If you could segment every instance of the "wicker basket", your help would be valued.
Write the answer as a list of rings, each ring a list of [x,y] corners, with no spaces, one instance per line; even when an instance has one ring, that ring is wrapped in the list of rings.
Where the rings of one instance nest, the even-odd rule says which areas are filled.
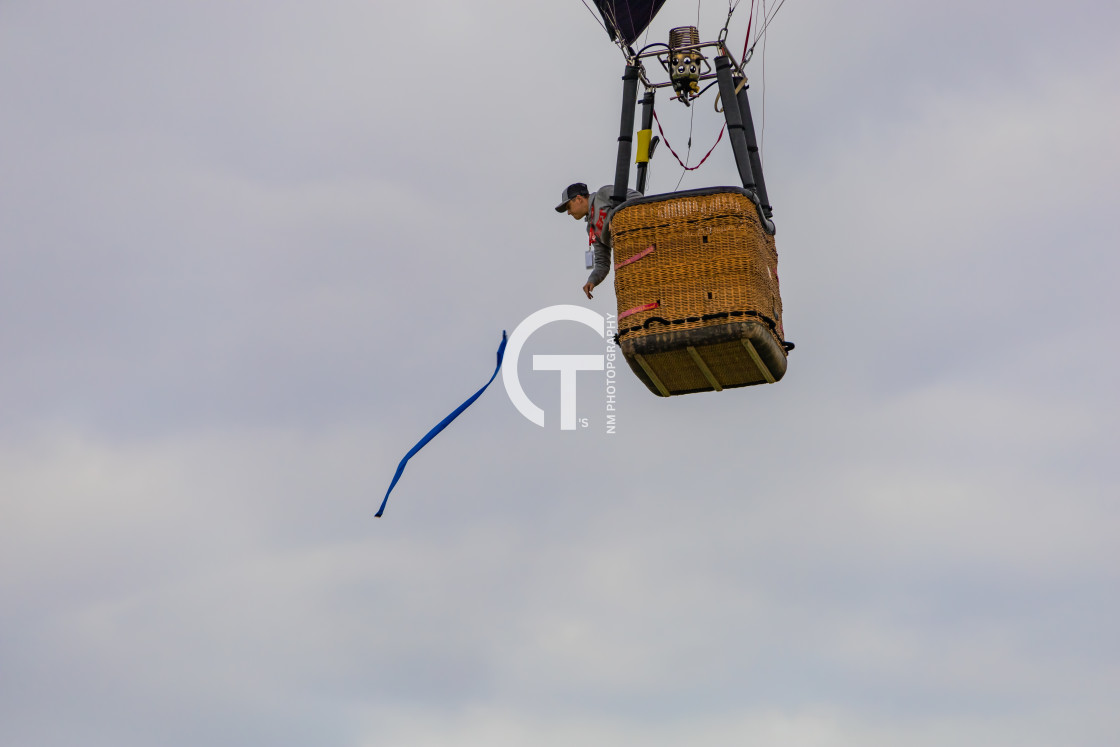
[[[622,204],[612,216],[610,226],[615,263],[615,285],[618,302],[618,342],[630,366],[652,392],[664,396],[776,382],[787,370],[773,224],[763,218],[754,194],[738,188],[723,187],[638,198]]]

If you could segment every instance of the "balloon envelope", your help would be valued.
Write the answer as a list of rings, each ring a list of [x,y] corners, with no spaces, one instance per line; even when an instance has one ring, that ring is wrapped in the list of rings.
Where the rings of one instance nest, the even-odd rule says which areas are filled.
[[[665,0],[594,0],[597,7],[613,40],[620,40],[629,46],[644,31],[665,2]]]

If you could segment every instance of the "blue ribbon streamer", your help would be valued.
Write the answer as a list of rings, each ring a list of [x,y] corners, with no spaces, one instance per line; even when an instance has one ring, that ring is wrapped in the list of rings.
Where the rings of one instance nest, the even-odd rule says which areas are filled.
[[[483,393],[493,381],[501,367],[507,342],[507,334],[503,331],[500,345],[497,351],[497,363],[493,374],[485,385],[428,432],[404,457],[399,464],[381,505],[375,516],[381,517],[385,509],[388,498],[401,476],[409,459],[413,456],[453,421]]]

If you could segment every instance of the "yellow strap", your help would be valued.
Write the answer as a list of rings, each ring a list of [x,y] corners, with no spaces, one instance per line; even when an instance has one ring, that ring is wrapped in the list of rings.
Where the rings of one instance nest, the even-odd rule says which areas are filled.
[[[647,163],[649,160],[649,149],[652,133],[651,129],[638,130],[638,136],[636,154],[636,163]]]

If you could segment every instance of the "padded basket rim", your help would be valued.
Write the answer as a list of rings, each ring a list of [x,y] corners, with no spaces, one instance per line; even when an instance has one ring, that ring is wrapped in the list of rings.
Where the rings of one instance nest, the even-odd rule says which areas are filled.
[[[649,204],[678,198],[701,197],[730,193],[745,196],[753,203],[761,225],[766,232],[772,236],[776,234],[776,227],[773,221],[765,216],[760,200],[755,192],[740,187],[728,186],[718,186],[697,189],[643,196],[626,200],[611,210],[608,220],[612,220],[617,212],[627,207],[643,204]]]

